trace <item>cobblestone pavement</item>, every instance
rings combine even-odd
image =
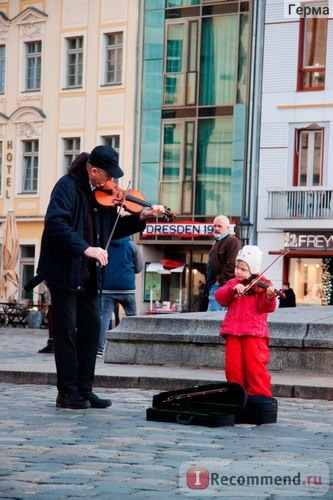
[[[145,409],[151,405],[152,396],[160,391],[129,389],[95,389],[97,394],[104,396],[111,395],[113,405],[110,409],[67,410],[55,408],[56,389],[52,386],[2,384],[0,390],[0,498],[13,499],[35,498],[39,500],[89,498],[118,500],[124,498],[142,499],[201,498],[204,490],[190,490],[179,485],[180,471],[184,463],[193,462],[198,466],[208,461],[218,464],[239,461],[266,463],[299,464],[320,461],[319,472],[325,474],[325,467],[329,466],[332,477],[333,469],[333,422],[332,402],[326,401],[291,399],[279,399],[278,423],[260,426],[246,425],[214,428],[145,421]],[[333,486],[326,494],[315,484],[301,493],[294,486],[280,496],[271,488],[263,487],[252,498],[309,498],[308,494],[317,498],[333,499]],[[216,495],[209,494],[209,498],[248,498],[252,496],[250,490],[232,497],[222,491]]]

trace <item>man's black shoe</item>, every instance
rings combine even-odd
[[[38,353],[54,353],[54,350],[53,343],[48,343],[45,347],[38,351]]]
[[[78,393],[72,393],[68,394],[64,394],[66,395],[58,394],[56,401],[56,407],[70,409],[86,409],[91,407],[90,402],[87,400],[83,399],[83,397]]]
[[[91,407],[96,408],[105,408],[110,407],[112,403],[110,399],[104,399],[100,398],[95,394],[92,392],[83,392],[82,395],[83,399],[90,403]]]

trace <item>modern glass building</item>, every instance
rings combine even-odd
[[[157,243],[162,257],[172,258],[188,266],[191,275],[188,280],[184,278],[184,285],[189,295],[189,303],[203,276],[204,268],[212,241],[208,233],[211,229],[209,224],[217,214],[226,214],[234,223],[247,214],[248,151],[249,125],[252,121],[250,106],[252,89],[251,82],[251,42],[253,34],[253,2],[237,0],[145,0],[142,7],[141,98],[138,149],[138,187],[150,201],[163,203],[178,215],[173,227],[152,228],[149,235],[143,238],[144,243]],[[184,233],[183,221],[207,223],[195,234]]]

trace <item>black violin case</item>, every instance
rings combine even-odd
[[[235,422],[235,416],[241,414],[246,405],[247,397],[246,391],[238,384],[234,383],[221,382],[212,384],[197,386],[190,388],[163,392],[153,396],[152,407],[146,410],[146,420],[151,421],[172,422],[187,425],[198,425],[210,427],[233,426]]]
[[[263,424],[276,423],[277,421],[278,403],[276,399],[272,397],[260,396],[255,396],[247,395],[247,402],[242,412],[236,415],[235,419],[235,423],[238,424],[244,423],[260,425]]]

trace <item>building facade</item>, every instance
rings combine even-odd
[[[257,219],[258,229],[257,235],[259,244],[266,254],[276,254],[288,250],[286,256],[271,271],[276,283],[281,279],[289,281],[296,294],[297,304],[308,305],[332,304],[332,259],[333,255],[332,236],[333,212],[332,198],[333,186],[333,80],[333,12],[329,12],[329,2],[307,2],[301,5],[315,10],[306,17],[294,7],[289,10],[285,10],[285,2],[278,0],[266,0],[264,56],[262,95]]]
[[[0,128],[1,174],[0,213],[2,223],[9,209],[13,210],[17,220],[20,254],[17,270],[20,277],[20,284],[17,299],[28,297],[21,288],[34,274],[38,260],[44,218],[51,191],[57,179],[65,173],[72,160],[82,151],[90,151],[96,144],[110,144],[119,152],[120,162],[125,171],[124,184],[132,178],[133,152],[133,111],[135,107],[135,90],[137,53],[138,2],[130,0],[120,2],[113,0],[79,0],[43,1],[12,0],[0,2]],[[32,299],[37,300],[39,289],[35,289]]]
[[[80,151],[90,151],[96,144],[110,144],[118,150],[125,175],[119,186],[125,188],[132,180],[132,188],[139,189],[149,203],[163,203],[178,216],[174,221],[152,221],[138,238],[146,264],[166,264],[160,268],[152,266],[138,277],[138,304],[140,313],[148,310],[152,300],[183,303],[187,310],[198,310],[199,293],[211,244],[212,219],[223,212],[235,223],[244,215],[250,215],[249,186],[253,183],[251,162],[255,155],[251,136],[258,120],[254,111],[257,89],[254,80],[255,69],[262,58],[257,47],[261,10],[258,1],[224,0],[63,0],[56,1],[0,0],[0,122],[1,174],[0,215],[3,222],[8,210],[14,210],[18,226],[20,253],[18,268],[20,279],[18,299],[26,298],[21,286],[35,273],[44,217],[52,187]],[[258,51],[256,64],[252,61],[254,52]]]
[[[137,176],[139,188],[154,201],[158,201],[170,207],[178,216],[173,223],[150,224],[140,240],[145,246],[147,261],[159,263],[163,258],[177,263],[180,273],[172,272],[168,275],[146,274],[143,286],[146,300],[153,293],[154,300],[176,303],[184,299],[186,310],[199,310],[200,288],[205,279],[204,273],[212,242],[209,236],[212,230],[211,222],[216,215],[227,214],[236,223],[249,210],[247,192],[251,172],[249,144],[250,128],[254,112],[252,107],[255,91],[252,55],[258,42],[255,28],[258,21],[259,3],[250,1],[150,0],[142,2],[142,43],[139,135],[137,144],[138,158]]]

